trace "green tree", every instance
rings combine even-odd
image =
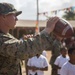
[[[67,11],[66,11],[64,16],[63,14],[63,18],[67,19],[68,20],[75,20],[75,12],[71,11]]]

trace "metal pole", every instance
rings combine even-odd
[[[39,0],[37,0],[36,4],[37,2],[37,17],[36,19],[38,30],[39,33],[39,7],[38,3],[39,5]]]
[[[39,15],[38,17],[39,9],[38,4],[38,0],[37,1],[37,21],[39,21]]]

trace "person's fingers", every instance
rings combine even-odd
[[[54,18],[53,18],[51,22],[52,22],[56,23],[59,19],[60,18],[56,17]]]
[[[55,25],[59,19],[58,17],[53,17],[49,18],[49,20],[47,22],[46,28],[45,29],[47,33],[49,33],[53,31],[55,27]]]
[[[51,25],[55,26],[55,25],[59,19],[58,17],[51,17],[47,22],[47,27],[51,27]]]
[[[51,17],[48,21],[48,22],[53,23],[54,22],[55,23],[60,19],[57,17]]]

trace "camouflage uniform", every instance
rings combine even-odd
[[[27,39],[27,41],[22,42],[18,40],[8,33],[6,34],[2,32],[1,31],[0,29],[0,75],[19,75],[19,70],[18,72],[19,68],[19,64],[20,60],[21,60],[25,59],[24,60],[29,57],[31,56],[35,56],[37,53],[40,54],[42,53],[42,50],[46,49],[51,46],[52,46],[53,42],[53,38],[46,33],[47,32],[42,31],[39,36],[38,34],[36,37],[37,38],[32,39],[34,40]],[[14,6],[8,3],[2,3],[4,4],[0,3],[0,15],[6,15],[11,13],[15,13],[16,16],[20,14],[21,12],[22,11],[18,11],[13,7]]]
[[[58,55],[59,57],[60,54],[61,42],[55,39],[53,43],[52,50],[52,55],[50,61],[51,69],[52,67],[51,75],[57,75],[57,71],[54,66],[54,63]]]
[[[23,43],[18,40],[11,35],[9,34],[0,33],[0,75],[20,75],[16,73],[18,73],[18,69],[19,65],[18,65],[20,60],[22,60],[28,58],[29,56],[33,56],[37,54],[38,53],[42,53],[42,49],[43,50],[52,45],[53,41],[51,37],[47,36],[47,35],[42,33],[41,35],[37,36],[36,37],[32,42],[29,38],[28,40],[23,42]]]

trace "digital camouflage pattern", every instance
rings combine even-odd
[[[18,72],[19,74],[18,68],[19,70],[19,64],[20,60],[23,60],[24,58],[24,60],[30,56],[33,56],[37,54],[38,52],[39,54],[43,52],[41,51],[49,47],[50,46],[52,46],[53,42],[53,41],[52,37],[48,36],[46,33],[40,32],[42,33],[32,40],[28,39],[28,40],[23,42],[23,43],[18,40],[11,35],[9,34],[5,34],[1,32],[0,33],[0,75],[19,75]]]
[[[36,36],[36,38],[35,38],[31,40],[32,39],[27,39],[26,41],[22,42],[18,40],[11,35],[9,33],[5,34],[1,32],[0,33],[0,75],[19,75],[19,71],[20,73],[19,68],[19,64],[20,60],[21,60],[25,59],[24,60],[28,58],[29,57],[36,55],[37,53],[40,54],[41,54],[44,49],[46,50],[47,48],[51,46],[52,48],[53,41],[53,37],[48,35],[48,34],[43,31],[42,31],[40,35]],[[13,13],[17,16],[23,12],[21,11],[17,11],[12,4],[8,3],[0,3],[0,15],[7,15]]]
[[[52,48],[52,54],[50,62],[51,65],[54,64],[55,60],[57,57],[57,56],[61,55],[60,54],[61,42],[57,40],[54,40]]]
[[[23,12],[21,11],[17,11],[12,4],[8,3],[0,3],[0,15],[7,15],[13,13],[17,14],[15,15],[17,16]]]
[[[52,55],[50,61],[51,69],[52,67],[51,75],[57,75],[57,70],[55,70],[55,68],[54,63],[56,59],[60,54],[61,42],[59,40],[55,39],[53,43],[52,50]]]

